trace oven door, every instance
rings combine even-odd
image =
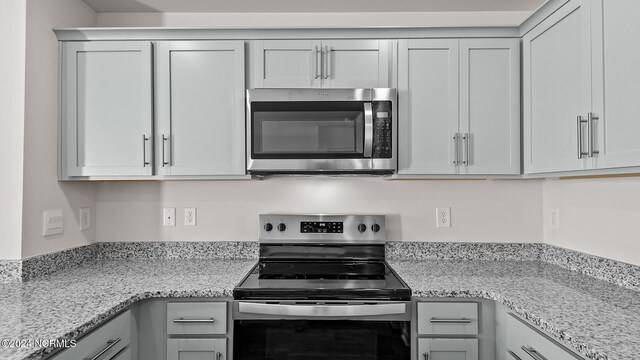
[[[280,302],[273,303],[236,301],[234,305],[234,360],[324,360],[328,359],[369,360],[405,360],[410,358],[410,318],[408,302],[370,303],[365,304],[339,303],[325,302],[321,304],[305,302],[295,302],[287,304]]]
[[[295,171],[342,170],[367,171],[372,169],[373,128],[372,104],[370,100],[330,101],[306,101],[250,101],[248,109],[249,128],[248,145],[248,171]]]

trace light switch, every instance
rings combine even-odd
[[[62,210],[50,210],[44,211],[43,216],[43,236],[46,236],[62,234],[64,231],[64,218]]]

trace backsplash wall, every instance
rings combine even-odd
[[[388,215],[387,232],[389,241],[518,242],[540,242],[542,238],[542,181],[390,181],[379,178],[291,177],[281,177],[258,181],[212,181],[118,182],[96,184],[96,242],[121,241],[257,241],[258,213],[379,213]],[[436,229],[435,207],[451,207],[452,227]],[[162,207],[177,207],[176,227],[162,227]],[[197,207],[197,227],[184,226],[184,207]]]

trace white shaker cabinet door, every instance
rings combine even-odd
[[[478,360],[478,339],[430,339],[420,338],[418,341],[418,360]]]
[[[227,360],[226,339],[167,339],[167,360]]]
[[[611,168],[633,166],[640,166],[640,126],[638,104],[640,97],[640,68],[638,61],[640,54],[640,23],[637,19],[640,15],[640,0],[593,0],[592,16],[593,22],[593,84],[595,101],[593,105],[594,113],[600,118],[592,123],[593,135],[592,134],[593,150],[599,153],[592,156],[598,168]]]
[[[244,41],[173,41],[157,43],[157,88],[158,130],[157,141],[158,167],[160,175],[210,175],[241,175],[245,173],[244,118]]]
[[[384,88],[389,87],[390,70],[389,63],[390,48],[393,43],[389,40],[327,40],[322,42],[324,53],[324,71],[323,88]]]
[[[519,39],[465,39],[460,41],[460,133],[462,137],[460,174],[520,174],[520,58]]]
[[[525,173],[540,173],[562,171],[582,170],[591,166],[587,156],[578,154],[586,151],[586,124],[578,122],[578,115],[585,118],[591,107],[591,60],[590,37],[590,7],[589,0],[571,0],[523,37],[523,85]],[[578,149],[581,142],[583,149]]]
[[[152,149],[152,66],[151,43],[139,41],[100,41],[96,42],[67,42],[63,44],[62,76],[61,153],[61,177],[88,176],[130,176],[151,175],[153,158]]]
[[[253,88],[320,88],[322,83],[322,45],[320,40],[257,40],[253,42],[254,59],[254,65]]]
[[[458,131],[458,92],[459,88],[458,67],[458,40],[436,40],[400,40],[398,58],[399,123],[398,128],[399,147],[398,151],[399,161],[398,173],[402,175],[429,174],[456,174],[456,158],[460,156],[458,143],[454,138]]]

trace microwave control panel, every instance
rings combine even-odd
[[[373,151],[372,158],[392,158],[392,118],[392,113],[391,102],[385,101],[380,101],[372,103],[373,117]]]

